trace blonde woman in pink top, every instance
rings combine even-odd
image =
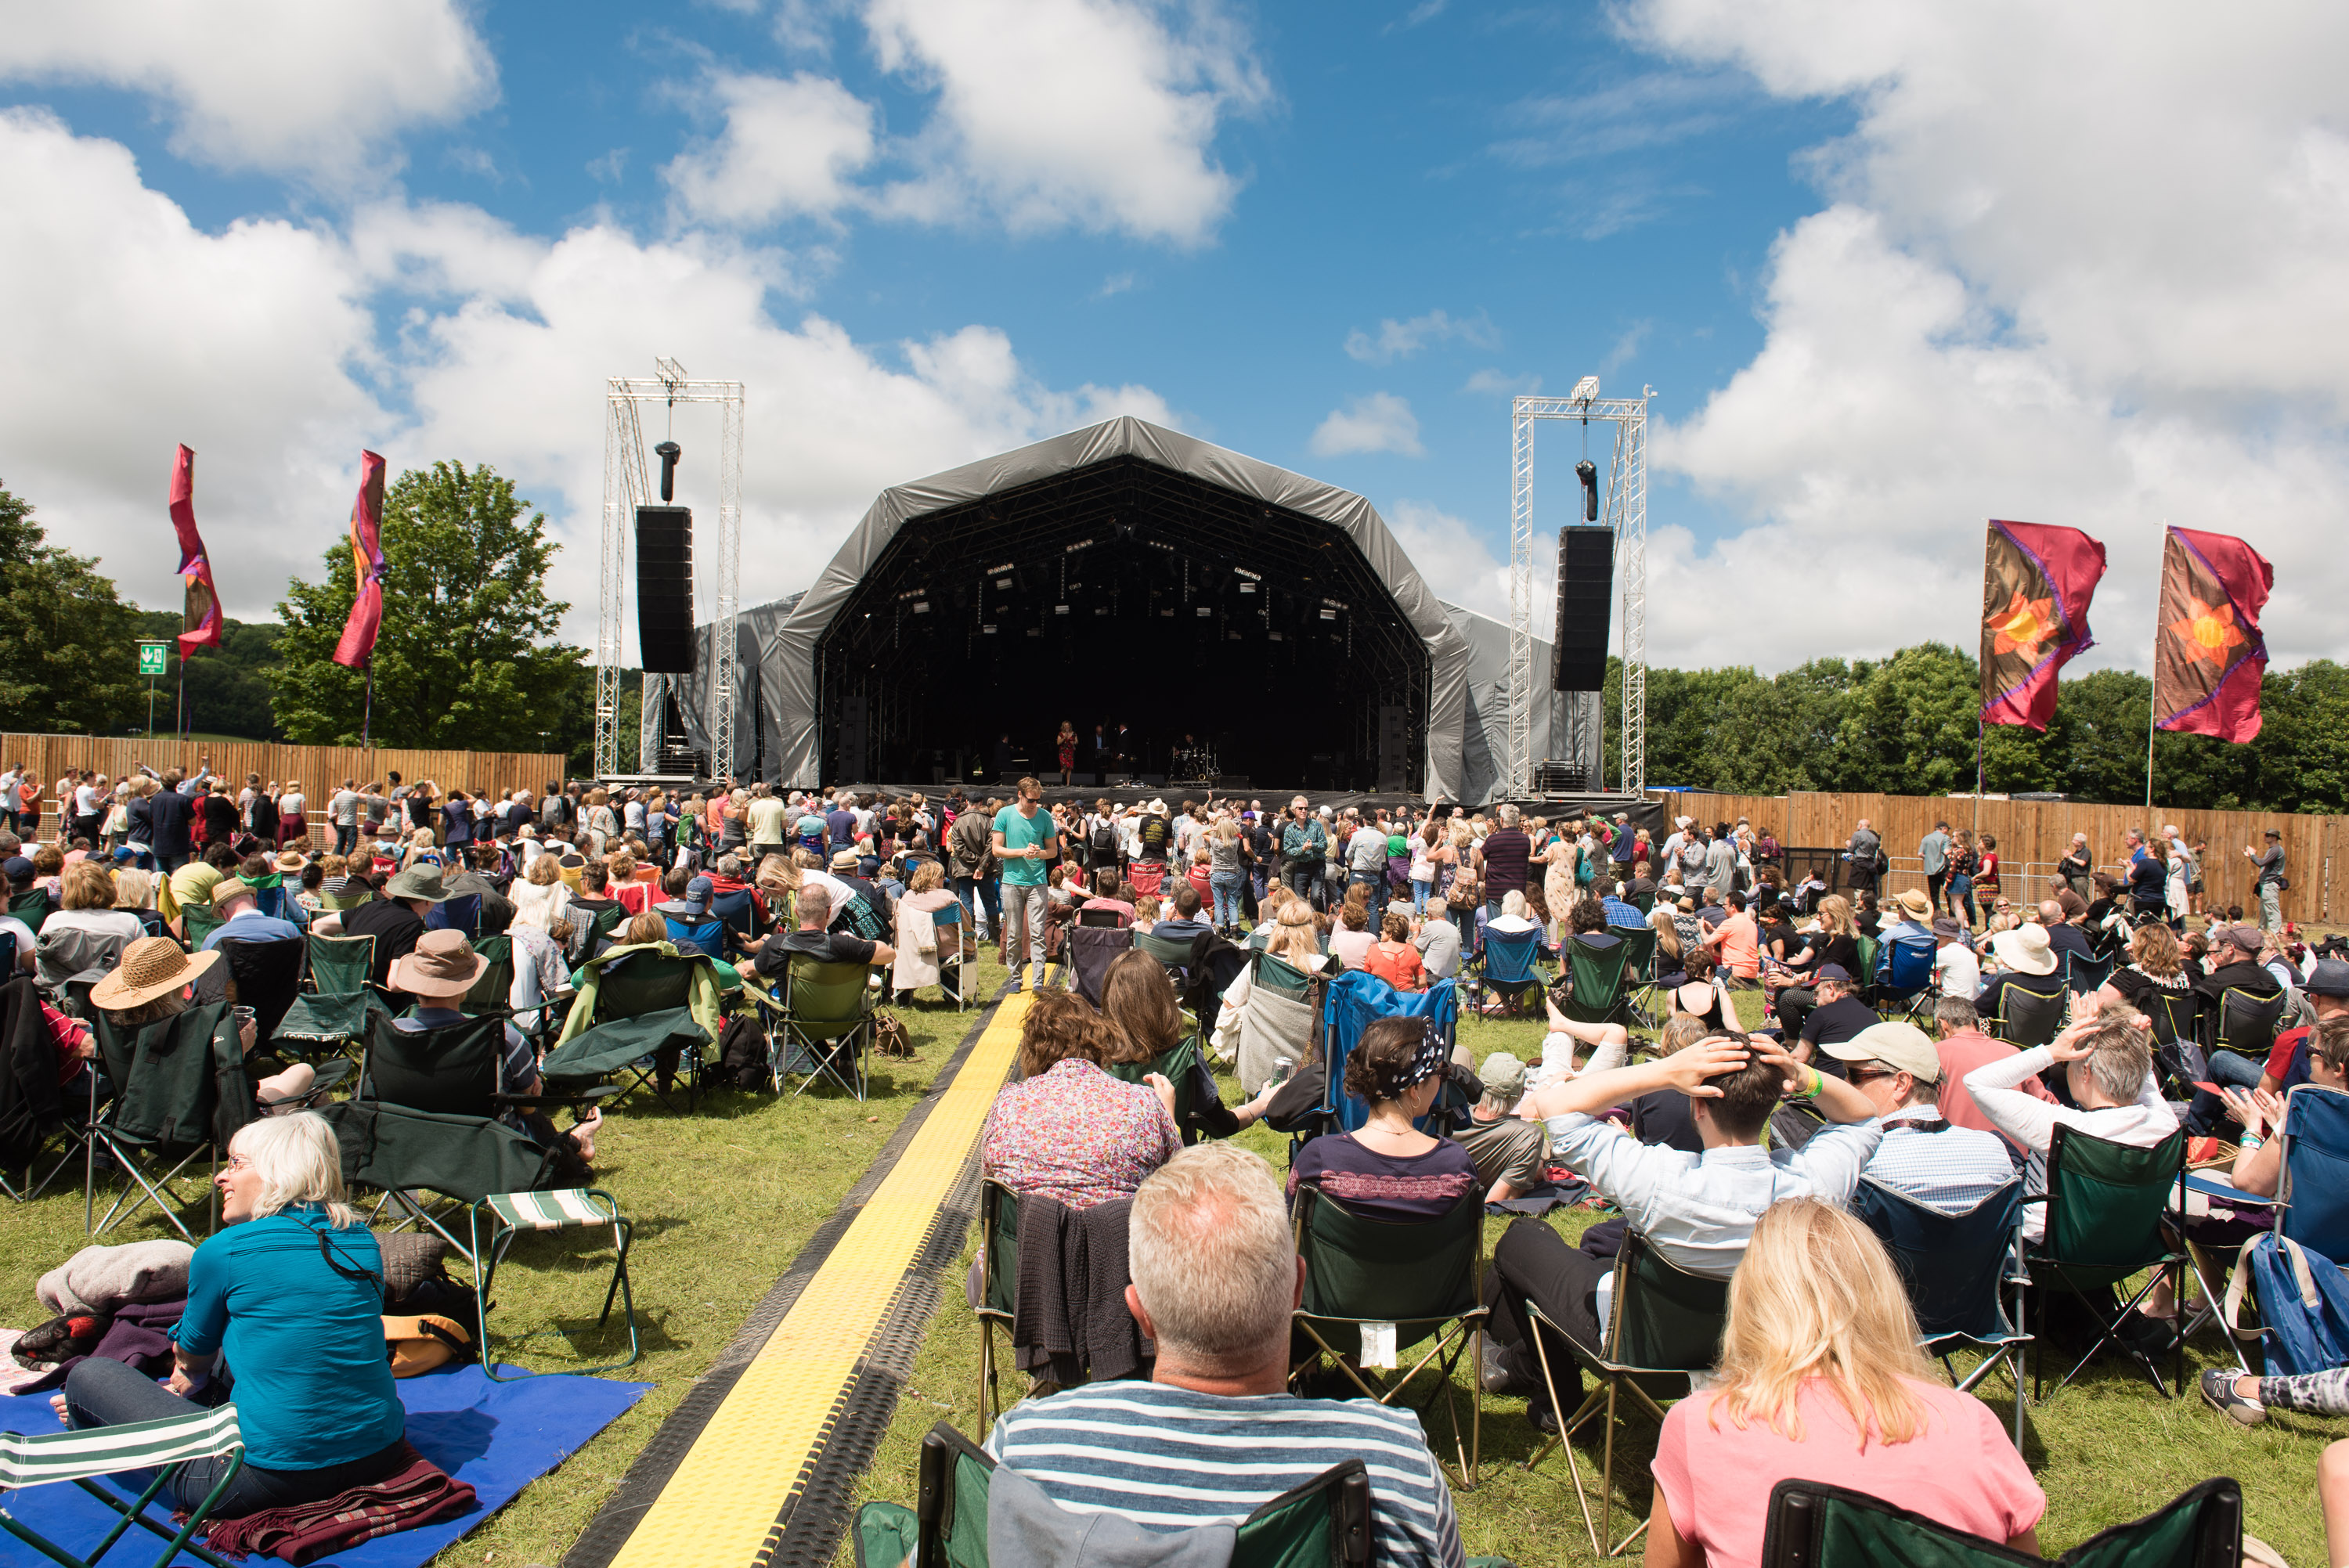
[[[1845,1212],[1807,1197],[1780,1202],[1763,1212],[1730,1284],[1728,1316],[1715,1384],[1673,1406],[1665,1418],[1652,1470],[1657,1482],[1645,1562],[1652,1568],[1723,1568],[1761,1562],[1770,1493],[1778,1480],[1798,1477],[1865,1491],[1952,1527],[2038,1557],[2036,1530],[2047,1500],[1992,1410],[1974,1396],[1950,1388],[1917,1346],[1918,1328],[1895,1267],[1872,1232]]]

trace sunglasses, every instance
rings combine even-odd
[[[1852,1068],[1847,1072],[1847,1081],[1855,1086],[1874,1080],[1896,1078],[1899,1075],[1898,1069],[1878,1068],[1871,1069]]]

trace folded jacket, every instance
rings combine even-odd
[[[320,1501],[208,1522],[205,1542],[214,1552],[235,1559],[257,1553],[276,1556],[287,1563],[303,1564],[384,1535],[468,1512],[477,1506],[474,1488],[450,1478],[403,1441],[398,1469],[380,1481],[349,1490]]]

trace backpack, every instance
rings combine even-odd
[[[719,1081],[744,1088],[766,1088],[771,1080],[768,1040],[751,1016],[744,1013],[729,1020],[719,1039]]]
[[[1575,873],[1575,882],[1578,887],[1589,887],[1595,883],[1596,872],[1591,852],[1584,851],[1578,855]]]
[[[2268,1376],[2295,1376],[2349,1366],[2349,1283],[2333,1262],[2313,1249],[2272,1233],[2261,1233],[2244,1243],[2226,1292],[2224,1315],[2229,1330],[2243,1340],[2263,1339]],[[2248,1331],[2236,1327],[2248,1275],[2263,1326]]]
[[[1092,855],[1099,858],[1098,864],[1115,858],[1119,849],[1117,829],[1109,819],[1103,818],[1096,824],[1090,837],[1089,845]]]

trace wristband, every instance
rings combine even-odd
[[[2258,1135],[2247,1131],[2239,1140],[2239,1147],[2246,1150],[2255,1150],[2261,1146],[2264,1140]]]
[[[1816,1099],[1823,1089],[1823,1074],[1815,1067],[1809,1067],[1806,1068],[1810,1074],[1809,1087],[1794,1091],[1793,1098],[1806,1099]]]

